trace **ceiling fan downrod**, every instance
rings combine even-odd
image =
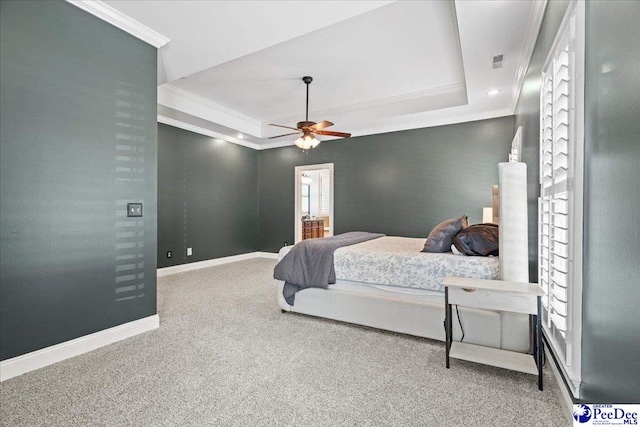
[[[311,76],[304,76],[302,80],[306,85],[306,113],[305,122],[309,123],[309,119],[308,115],[309,109],[309,86],[313,79]],[[309,126],[311,125],[306,125]]]
[[[309,76],[305,76],[301,79],[307,86],[307,101],[305,110],[306,112],[304,122],[298,122],[298,129],[302,129],[304,127],[308,127],[312,126],[316,124],[315,122],[310,122],[309,119],[309,86],[313,80],[313,77]]]

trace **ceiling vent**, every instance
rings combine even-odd
[[[504,54],[500,54],[492,57],[492,67],[493,69],[497,69],[502,67],[504,58]]]

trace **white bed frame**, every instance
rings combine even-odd
[[[292,312],[321,317],[395,332],[444,341],[444,293],[428,291],[403,294],[396,288],[375,287],[352,282],[340,281],[327,289],[309,288],[296,293],[294,306],[287,304],[282,295],[284,283],[279,280],[277,288],[278,303],[283,312]],[[526,164],[517,162],[499,164],[499,202],[494,204],[494,209],[499,209],[500,279],[526,283],[528,278],[527,196],[526,181]],[[460,307],[459,312],[465,335],[464,342],[521,352],[530,352],[529,319],[527,315],[506,312],[482,310]],[[454,315],[454,340],[459,340],[462,332]],[[281,249],[279,255],[280,260],[290,249],[290,245]]]

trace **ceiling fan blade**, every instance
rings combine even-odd
[[[293,135],[297,135],[301,132],[294,132],[292,133],[284,134],[276,136],[269,137],[268,139],[273,139],[282,137],[287,136]]]
[[[335,136],[344,138],[348,138],[352,135],[350,133],[346,133],[342,132],[332,131],[314,130],[313,133],[320,135]]]
[[[331,122],[327,121],[324,121],[317,123],[314,125],[310,126],[310,128],[315,130],[319,130],[335,125]]]
[[[296,128],[282,125],[274,124],[269,124],[270,126],[274,126],[284,128],[291,129],[293,130],[300,131]]]

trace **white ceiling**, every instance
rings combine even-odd
[[[420,92],[436,88],[463,83],[464,76],[457,40],[452,5],[442,2],[407,2],[392,4],[270,47],[250,55],[213,67],[172,83],[176,87],[199,95],[261,121],[304,114],[305,86],[300,78],[306,74],[315,78],[310,88],[311,110],[325,110]],[[421,25],[407,25],[407,16],[421,16]],[[412,49],[398,48],[398,46],[419,46],[419,55]]]
[[[265,138],[283,132],[267,125],[272,122],[293,126],[304,117],[305,86],[301,79],[305,74],[315,77],[310,89],[310,120],[332,120],[335,130],[351,132],[354,136],[467,121],[512,114],[537,34],[546,1],[461,1],[448,1],[147,1],[107,1],[105,6],[170,39],[169,43],[159,49],[159,121],[258,148],[293,144],[293,137],[271,140]],[[491,57],[497,54],[505,54],[503,68],[492,70]],[[501,93],[493,98],[486,95],[489,89],[500,89]]]

